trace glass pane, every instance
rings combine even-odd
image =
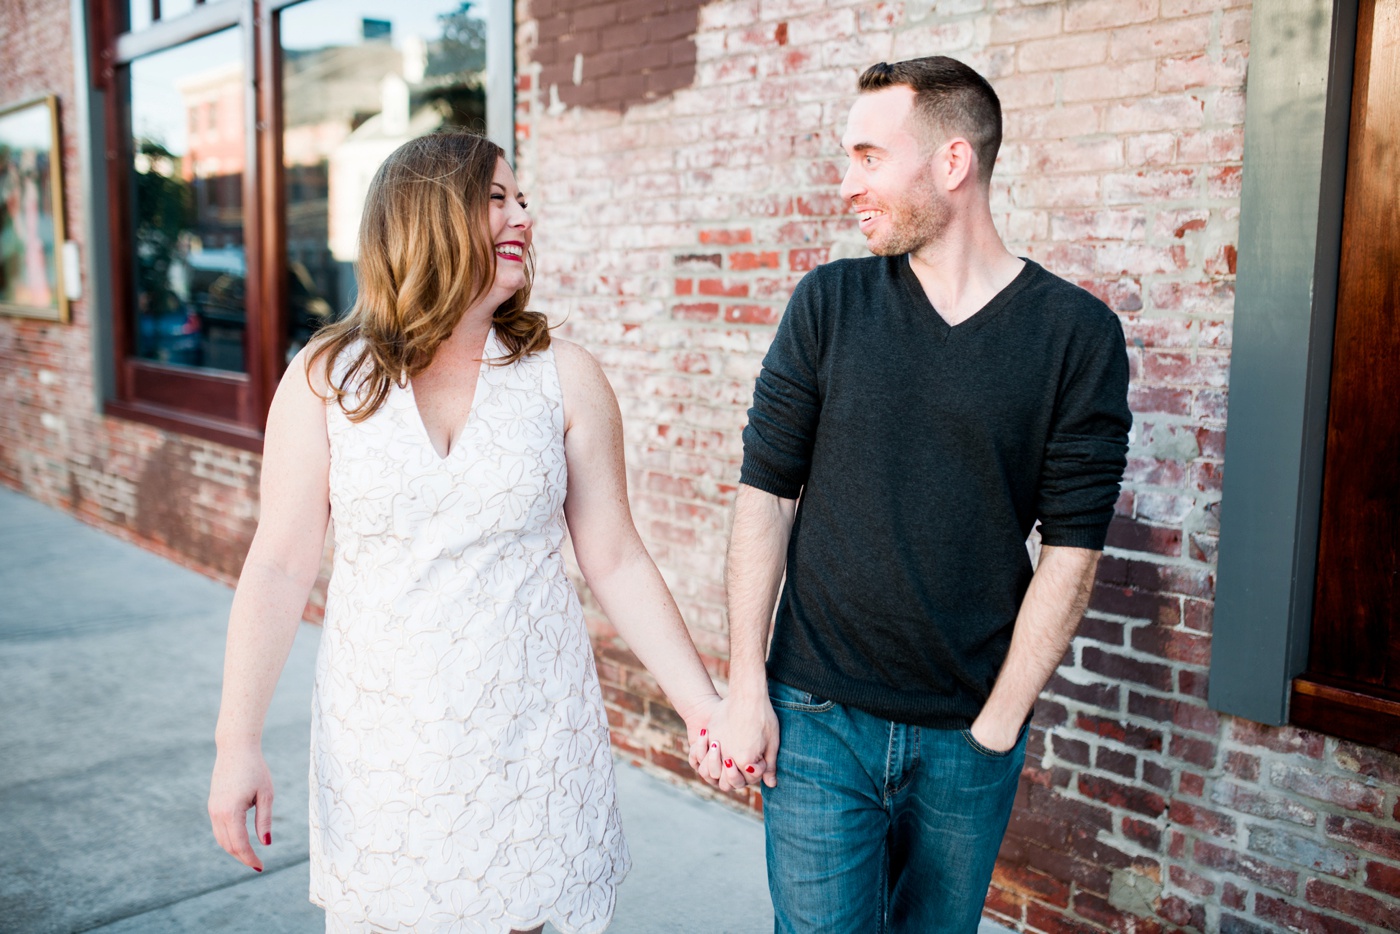
[[[282,12],[284,159],[287,210],[288,360],[320,325],[346,312],[354,300],[353,260],[362,205],[369,180],[383,159],[403,142],[446,126],[463,126],[485,131],[485,5],[454,0],[309,0]]]
[[[242,372],[245,368],[245,274],[243,180],[246,153],[244,123],[244,77],[239,30],[228,30],[134,61],[130,67],[131,86],[133,259],[135,264],[136,353],[140,357],[162,362]]]

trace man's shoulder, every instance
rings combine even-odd
[[[1031,266],[1031,275],[1022,297],[1059,322],[1070,326],[1096,328],[1121,327],[1118,317],[1102,300],[1087,289],[1048,270],[1031,260],[1026,260]]]
[[[834,259],[818,266],[806,273],[798,283],[796,291],[819,303],[825,300],[837,300],[848,296],[847,289],[854,289],[866,295],[872,287],[894,282],[898,275],[895,263],[903,261],[903,257],[871,256]]]

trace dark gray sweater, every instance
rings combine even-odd
[[[796,288],[763,366],[745,431],[741,482],[798,503],[768,666],[769,677],[890,720],[940,728],[967,728],[982,707],[1005,657],[1017,612],[1033,572],[1024,542],[1038,519],[1044,544],[1102,549],[1124,468],[1131,417],[1126,401],[1129,365],[1118,317],[1096,298],[1029,261],[1017,278],[972,317],[952,328],[934,311],[905,256],[835,261],[808,273]]]

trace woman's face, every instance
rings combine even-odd
[[[503,301],[526,285],[525,260],[532,242],[532,221],[526,210],[525,196],[519,191],[513,171],[504,159],[499,159],[494,173],[490,196],[489,227],[495,246],[496,275],[493,290]]]

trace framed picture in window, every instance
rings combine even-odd
[[[7,107],[0,107],[0,313],[66,322],[69,312],[61,264],[64,235],[61,171],[62,152],[60,144],[56,97],[50,96]]]

